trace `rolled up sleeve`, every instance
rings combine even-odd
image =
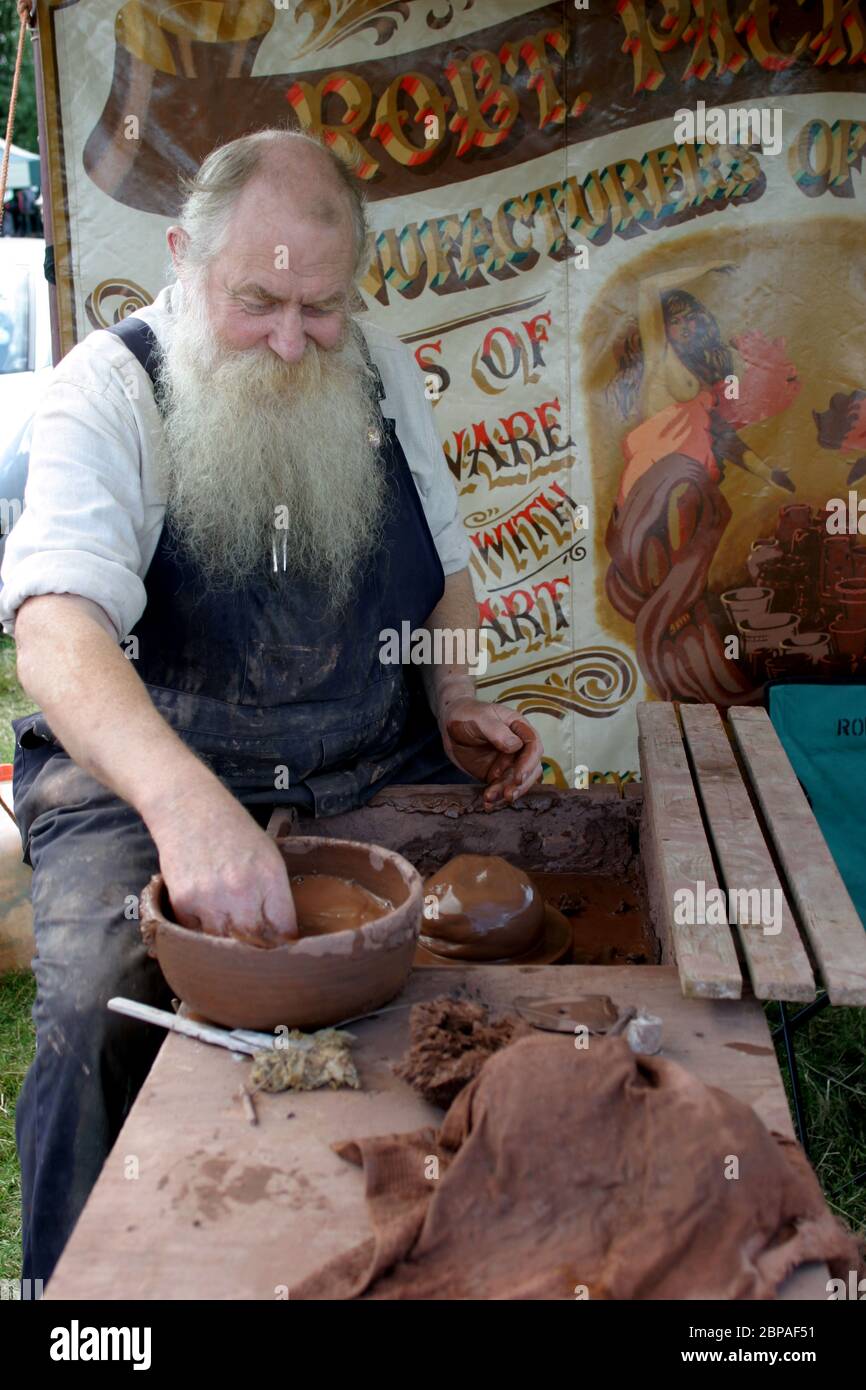
[[[91,389],[63,374],[53,378],[41,398],[34,420],[23,512],[7,539],[0,580],[0,620],[5,631],[13,634],[16,611],[27,598],[37,595],[73,593],[92,600],[106,611],[121,640],[137,622],[146,604],[139,539],[144,520],[138,431],[122,385],[113,375],[103,391]]]
[[[420,420],[426,436],[425,453],[430,461],[429,468],[417,479],[428,522],[446,576],[465,568],[469,562],[469,547],[460,513],[456,489],[450,474],[436,427],[432,408],[418,379],[420,393]]]
[[[459,510],[458,498],[435,424],[433,409],[425,394],[423,378],[410,351],[403,344],[378,330],[370,334],[365,326],[371,351],[380,370],[386,395],[382,405],[385,414],[394,418],[397,432],[420,496],[428,524],[446,576],[465,568],[469,562],[469,547]]]

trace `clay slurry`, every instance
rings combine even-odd
[[[393,904],[363,887],[355,881],[331,875],[314,873],[290,875],[290,884],[296,910],[300,937],[316,936],[358,928],[385,915],[393,910]]]

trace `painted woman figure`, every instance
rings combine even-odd
[[[605,540],[612,561],[606,576],[606,594],[617,611],[635,624],[635,652],[645,680],[661,698],[709,702],[724,707],[758,698],[760,693],[735,661],[725,656],[724,643],[708,605],[707,575],[732,511],[720,489],[726,463],[733,463],[779,489],[795,490],[786,470],[772,469],[739,438],[737,429],[779,413],[791,403],[800,387],[795,368],[785,358],[784,343],[753,332],[732,340],[749,369],[736,383],[731,350],[723,341],[715,318],[684,286],[711,272],[731,271],[729,264],[711,263],[652,276],[640,285],[637,322],[618,349],[619,370],[608,393],[624,420],[639,412],[642,421],[627,432],[622,445],[625,464]]]

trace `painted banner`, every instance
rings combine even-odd
[[[866,640],[866,526],[858,496],[866,471],[866,279],[863,154],[866,141],[866,21],[859,0],[572,0],[535,6],[522,0],[184,0],[39,0],[62,349],[155,297],[166,279],[165,233],[181,203],[177,174],[191,173],[213,146],[263,126],[301,126],[360,159],[374,233],[360,312],[404,339],[422,372],[460,503],[489,656],[482,695],[517,707],[536,721],[547,747],[546,779],[562,786],[637,775],[635,702],[655,698],[732,704],[758,700],[766,677],[803,671],[831,676],[863,670]]]

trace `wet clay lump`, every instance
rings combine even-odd
[[[422,942],[431,951],[448,957],[475,960],[496,960],[518,955],[530,949],[540,934],[544,920],[544,902],[537,888],[526,874],[500,857],[466,854],[456,856],[428,878],[424,885],[425,900],[432,896],[438,900],[431,915],[425,907]]]

